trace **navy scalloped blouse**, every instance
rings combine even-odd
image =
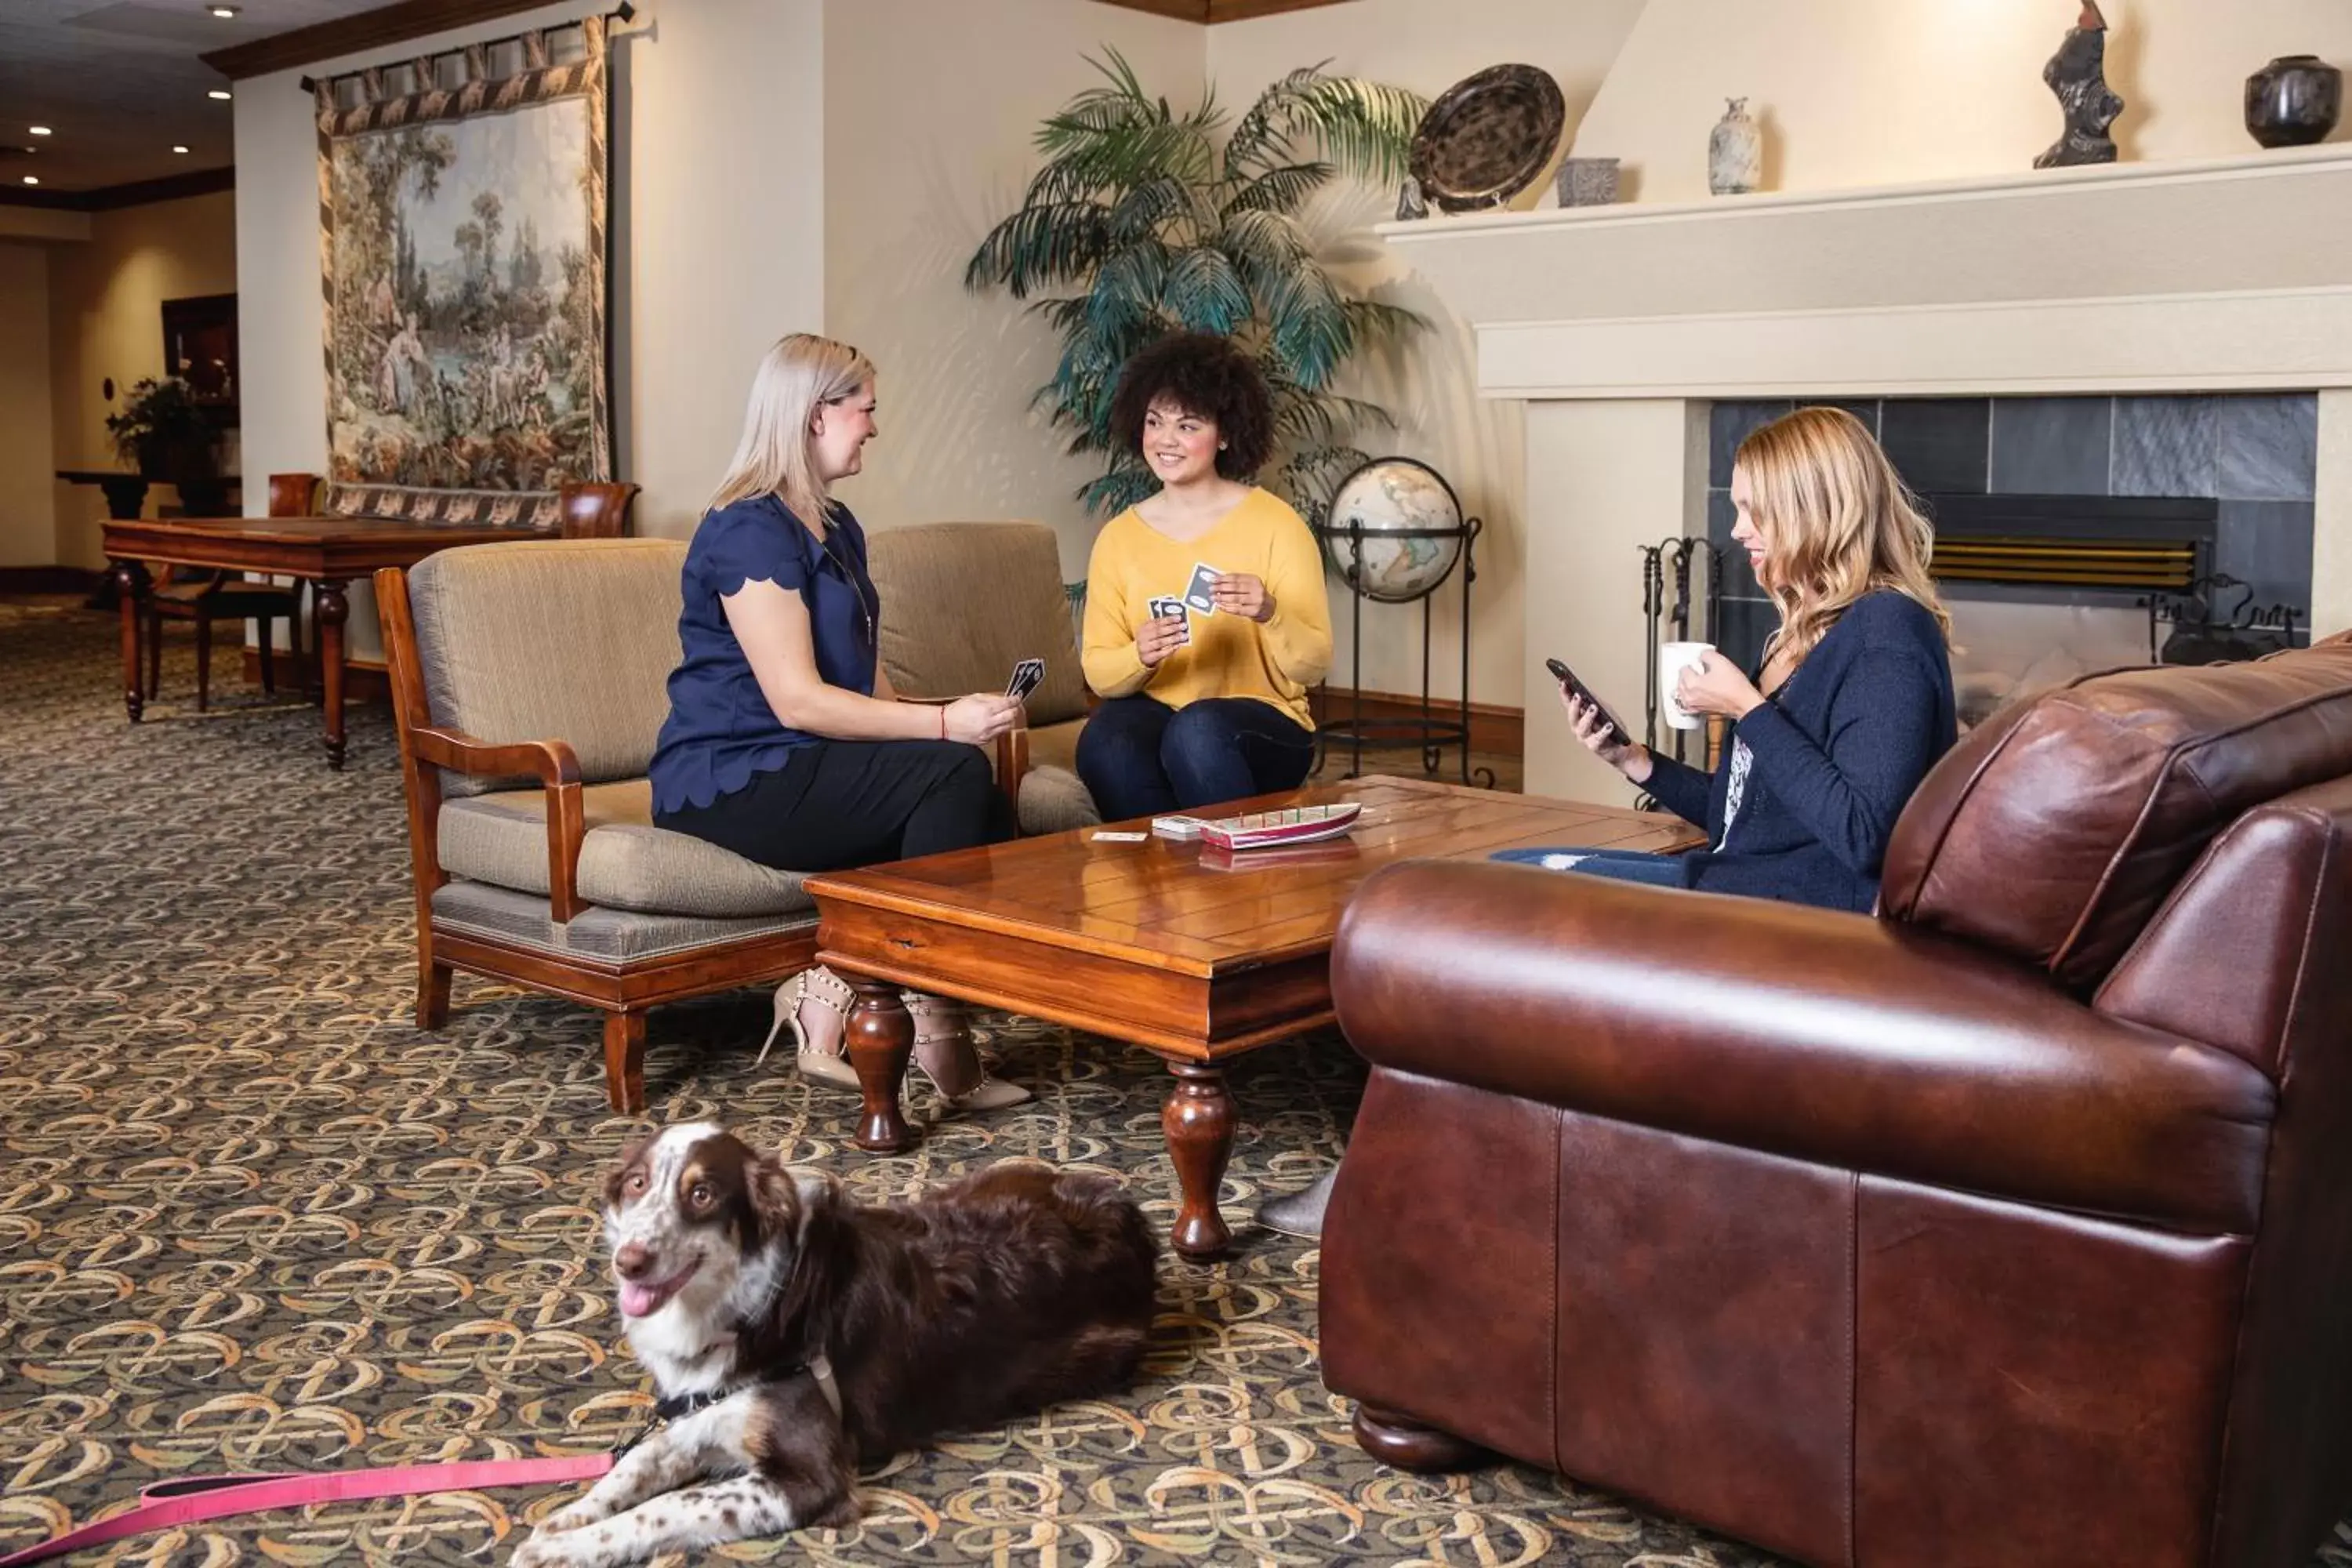
[[[798,594],[808,610],[817,670],[827,683],[870,697],[874,693],[879,602],[867,572],[866,542],[862,528],[847,508],[835,502],[825,538],[821,542],[779,499],[772,495],[735,502],[704,516],[691,541],[682,573],[681,661],[667,682],[670,706],[649,769],[656,816],[703,805],[744,787],[756,773],[782,767],[794,748],[823,739],[782,724],[765,698],[719,602],[751,580],[764,580]]]

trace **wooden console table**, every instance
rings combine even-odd
[[[449,525],[339,517],[278,517],[215,520],[113,520],[103,524],[103,544],[119,592],[126,709],[132,723],[142,720],[143,702],[140,680],[142,628],[150,580],[146,563],[255,573],[305,580],[313,584],[324,692],[324,742],[329,766],[340,770],[345,758],[343,629],[348,614],[346,584],[384,567],[410,568],[433,552],[464,545],[560,537],[556,531],[473,524]]]

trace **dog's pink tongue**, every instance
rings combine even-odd
[[[656,1289],[648,1284],[633,1281],[624,1281],[620,1287],[618,1295],[619,1308],[625,1317],[643,1317],[655,1309],[658,1300]]]

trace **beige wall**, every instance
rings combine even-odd
[[[991,0],[987,5],[938,4],[938,0],[828,0],[825,20],[825,332],[863,349],[878,367],[881,437],[868,448],[864,472],[841,492],[869,528],[936,521],[1034,518],[1056,528],[1067,577],[1082,578],[1096,528],[1074,497],[1097,466],[1062,456],[1063,438],[1028,408],[1030,395],[1052,374],[1059,347],[1053,330],[1003,293],[971,294],[961,287],[965,264],[993,226],[1015,208],[1040,160],[1031,142],[1038,124],[1076,93],[1102,80],[1085,58],[1116,47],[1151,89],[1189,107],[1203,85],[1203,28],[1087,0]]]
[[[734,447],[751,372],[763,348],[785,331],[815,328],[824,321],[823,0],[695,0],[648,6],[635,32],[614,39],[612,162],[614,394],[619,474],[643,485],[635,523],[646,534],[686,535]],[[246,472],[319,470],[326,460],[316,140],[307,99],[289,72],[241,82],[236,98]],[[603,5],[572,2],[304,68],[320,76],[568,20]],[[364,658],[377,647],[370,606],[354,594],[353,647]]]
[[[105,469],[117,467],[104,424],[133,382],[165,374],[160,307],[167,300],[234,292],[237,288],[234,195],[225,193],[92,214],[89,242],[52,249],[50,303],[55,467]],[[59,485],[57,491],[57,556],[60,563],[95,568],[103,564],[100,526],[107,512],[96,488]],[[101,389],[108,377],[115,383],[116,399],[108,403]]]
[[[2004,0],[1938,0],[1933,5],[1890,5],[1882,0],[1649,0],[1611,76],[1585,116],[1574,151],[1626,158],[1638,200],[1667,201],[1705,198],[1707,137],[1728,96],[1744,94],[1767,122],[1766,188],[1797,190],[1899,183],[2025,169],[2059,135],[2062,117],[2040,73],[2074,17],[2072,5],[2022,5]],[[2276,55],[2309,51],[2340,62],[2352,55],[2352,7],[2333,0],[2107,0],[2107,79],[2129,105],[2114,130],[2125,159],[2154,161],[2258,152],[2241,122],[2243,78]]]
[[[1522,405],[1477,399],[1472,336],[1430,288],[1366,232],[1370,223],[1393,216],[1396,193],[1351,185],[1317,205],[1309,219],[1344,278],[1378,298],[1415,310],[1433,321],[1394,365],[1368,366],[1341,389],[1382,403],[1400,417],[1395,432],[1364,431],[1359,446],[1422,458],[1448,478],[1469,512],[1485,521],[1472,603],[1473,641],[1470,693],[1472,700],[1517,706],[1521,700],[1527,546],[1523,498]],[[1501,60],[1540,66],[1560,82],[1572,133],[1643,11],[1643,0],[1356,0],[1353,4],[1216,26],[1206,30],[1209,68],[1221,101],[1237,115],[1266,84],[1292,69],[1329,58],[1332,71],[1391,82],[1433,98],[1454,82]],[[1422,607],[1365,605],[1363,687],[1377,690],[1419,690]],[[1437,590],[1432,683],[1440,695],[1458,695],[1461,588],[1458,577]],[[1348,685],[1349,605],[1335,581],[1335,621],[1340,646],[1332,682]],[[1541,184],[1520,204],[1550,199]]]
[[[56,563],[51,443],[52,403],[49,378],[49,255],[43,245],[0,242],[0,566],[43,565]]]

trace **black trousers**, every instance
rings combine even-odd
[[[767,867],[797,871],[821,871],[856,868],[1007,840],[1017,831],[1012,808],[993,782],[988,759],[978,748],[958,742],[929,741],[868,742],[821,741],[796,747],[783,767],[757,774],[742,789],[720,795],[709,805],[656,816],[656,826],[699,837]]]

